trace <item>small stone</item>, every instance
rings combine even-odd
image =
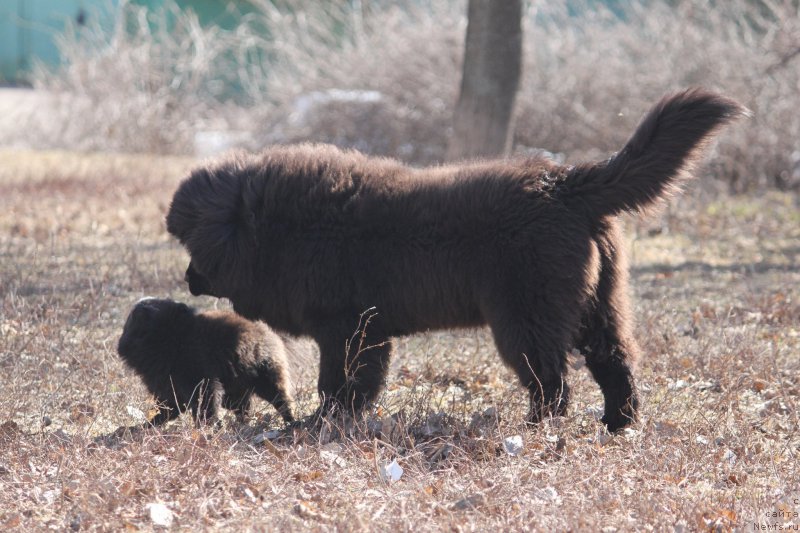
[[[381,479],[386,482],[396,482],[402,477],[404,469],[398,464],[396,458],[392,462],[382,467],[380,471]]]
[[[523,440],[521,435],[515,435],[510,437],[505,438],[503,442],[503,446],[506,453],[511,456],[516,456],[520,454],[524,448]]]
[[[169,528],[172,524],[174,516],[171,510],[163,504],[157,503],[151,503],[146,506],[149,512],[150,518],[154,525],[165,527]]]

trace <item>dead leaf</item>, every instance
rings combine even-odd
[[[136,486],[129,481],[125,481],[119,488],[119,492],[126,497],[130,497],[136,493]]]
[[[7,520],[3,524],[2,529],[6,531],[19,527],[21,523],[21,517],[18,513],[13,515]]]
[[[423,492],[427,495],[432,496],[438,495],[441,491],[444,484],[444,479],[441,478],[429,485],[427,485],[423,488]]]
[[[309,501],[304,500],[296,503],[293,510],[299,517],[306,519],[311,519],[323,522],[329,521],[330,519],[327,515],[321,512]]]
[[[731,473],[727,476],[726,480],[728,484],[740,486],[745,482],[747,478],[747,474],[741,474]]]
[[[319,470],[314,470],[307,472],[296,473],[291,477],[296,481],[303,482],[307,482],[319,479],[323,477],[324,473]]]
[[[86,421],[95,415],[95,407],[90,404],[84,403],[80,403],[73,405],[70,409],[69,420],[75,423],[87,422]]]
[[[262,443],[264,448],[274,456],[278,458],[282,458],[286,455],[287,451],[277,448],[270,440],[264,440]]]
[[[762,379],[757,378],[753,381],[753,385],[752,387],[755,392],[761,392],[767,388],[768,384],[768,382]]]
[[[474,494],[462,499],[457,501],[452,505],[452,509],[457,510],[473,510],[483,506],[486,504],[486,498],[484,494],[478,493],[479,494]]]

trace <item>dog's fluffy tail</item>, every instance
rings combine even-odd
[[[692,166],[701,154],[703,147],[720,127],[747,113],[746,109],[734,101],[700,89],[690,89],[664,98],[647,114],[622,150],[608,160],[600,163],[577,166],[570,171],[565,180],[562,199],[569,203],[577,202],[596,219],[626,211],[637,211],[645,209],[677,189],[688,176]]]

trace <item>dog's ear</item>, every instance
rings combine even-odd
[[[158,313],[159,309],[158,300],[150,297],[146,297],[139,300],[134,307],[133,312],[136,317],[141,320],[150,320]]]
[[[206,218],[198,224],[197,229],[187,242],[187,247],[192,259],[197,275],[195,279],[205,285],[206,290],[210,289],[214,290],[223,283],[235,281],[249,282],[252,265],[256,258],[257,245],[253,218],[244,213],[240,213],[233,209],[227,218],[222,219]]]
[[[248,284],[256,255],[256,217],[253,211],[253,198],[244,198],[252,193],[245,185],[248,180],[247,172],[235,161],[221,163],[216,166],[198,169],[180,185],[174,196],[167,218],[167,228],[187,248],[196,271],[203,276],[215,293],[223,285],[234,281]]]
[[[123,338],[130,340],[143,337],[152,329],[152,325],[158,312],[158,308],[153,298],[144,298],[136,303],[129,315],[124,327],[123,334]]]

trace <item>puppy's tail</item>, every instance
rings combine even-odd
[[[747,113],[746,109],[730,99],[699,89],[690,89],[664,98],[647,114],[622,150],[608,160],[600,163],[577,166],[571,170],[564,181],[563,200],[567,203],[577,203],[595,219],[628,211],[641,211],[678,189],[701,154],[704,147],[720,127]]]

